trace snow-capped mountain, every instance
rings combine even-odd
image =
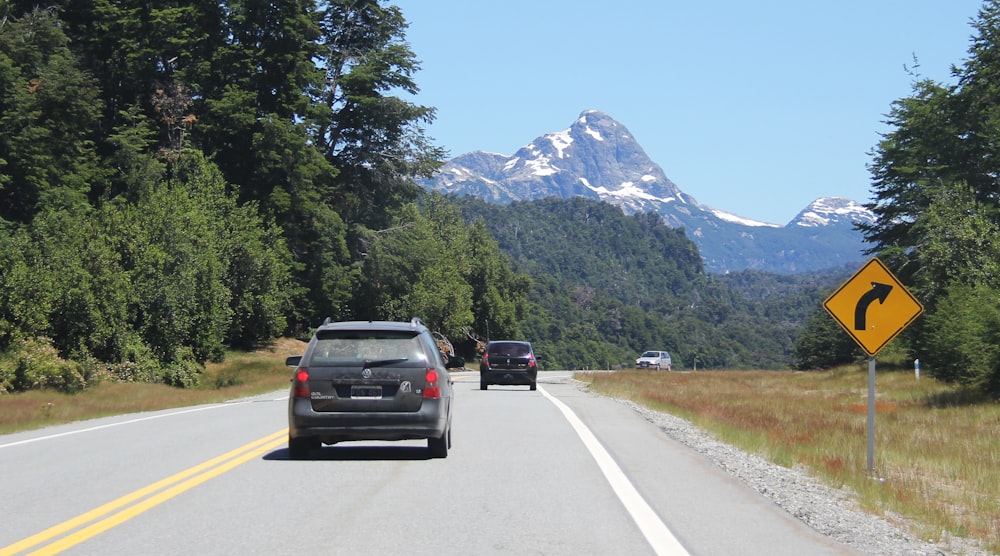
[[[684,227],[689,237],[697,244],[710,273],[749,269],[789,273],[828,268],[862,260],[863,243],[860,233],[853,230],[854,222],[873,222],[875,215],[853,200],[833,197],[817,199],[784,226],[750,220],[730,212],[701,205],[692,197],[682,192],[648,156],[623,125],[598,110],[586,110],[567,129],[539,137],[510,156],[480,151],[463,154],[447,162],[432,179],[421,182],[424,187],[449,194],[477,196],[489,202],[506,203],[553,197],[581,196],[601,200],[620,207],[625,213],[656,212],[672,227]]]
[[[858,202],[840,197],[827,197],[818,199],[812,203],[797,215],[789,225],[794,225],[806,227],[818,227],[841,223],[852,224],[856,222],[871,224],[875,222],[875,215]]]

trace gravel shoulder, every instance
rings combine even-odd
[[[932,542],[915,537],[910,531],[915,530],[900,516],[881,517],[862,511],[853,492],[846,489],[834,489],[799,469],[786,468],[769,462],[760,457],[718,441],[686,420],[672,415],[654,411],[627,400],[617,400],[629,406],[671,438],[702,454],[718,466],[817,531],[864,554],[879,555],[944,555],[989,556],[995,553],[984,550],[974,541],[942,533],[942,539]],[[586,385],[579,382],[581,389],[587,390]]]

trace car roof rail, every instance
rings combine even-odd
[[[411,322],[410,320],[411,325],[415,326],[420,325],[418,326],[423,326],[424,324],[422,320],[418,317],[412,317]]]
[[[331,323],[331,319],[328,315],[328,317],[326,317],[322,324],[323,326],[328,325]]]

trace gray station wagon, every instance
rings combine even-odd
[[[329,319],[315,331],[302,356],[289,357],[285,363],[294,367],[288,409],[289,436],[288,445],[290,458],[297,459],[307,457],[311,449],[344,441],[426,439],[431,457],[445,458],[451,445],[453,386],[448,369],[462,366],[464,361],[457,357],[446,360],[428,329],[416,318],[410,322],[360,321],[330,323]]]

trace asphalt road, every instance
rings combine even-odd
[[[447,459],[428,459],[424,441],[347,443],[321,449],[310,461],[291,461],[286,454],[286,392],[221,404],[108,418],[0,437],[0,556],[11,554],[304,554],[385,555],[462,554],[640,555],[644,554],[747,555],[851,554],[850,550],[819,535],[694,452],[670,439],[624,404],[586,393],[567,381],[568,373],[542,373],[537,392],[520,386],[494,386],[480,392],[477,373],[455,373],[456,393],[452,448]]]

